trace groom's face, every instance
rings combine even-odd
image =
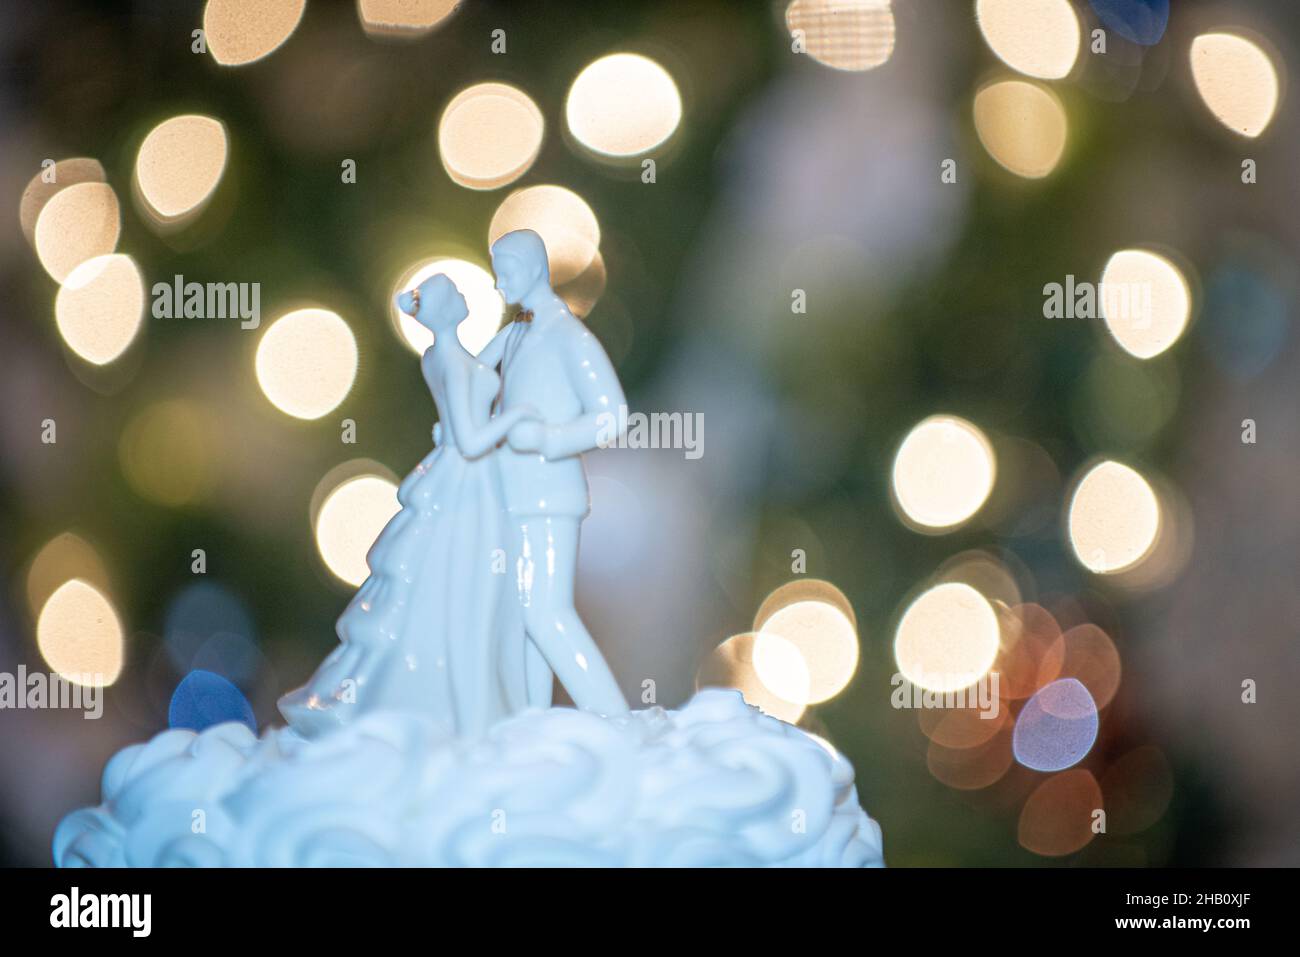
[[[493,255],[493,266],[496,277],[496,287],[508,303],[519,303],[532,287],[533,277],[524,263],[516,257],[503,254]]]

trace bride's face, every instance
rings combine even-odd
[[[411,294],[411,304],[415,307],[414,316],[420,323],[436,333],[452,330],[469,315],[467,303],[452,281],[439,273],[427,280]]]

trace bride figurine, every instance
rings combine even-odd
[[[537,420],[538,414],[529,404],[515,405],[494,417],[490,414],[501,385],[499,375],[469,354],[458,341],[455,328],[469,315],[465,300],[447,276],[437,274],[397,298],[398,307],[435,333],[434,343],[422,356],[421,369],[438,411],[434,448],[403,481],[397,494],[401,508],[383,530],[367,555],[371,573],[336,624],[340,643],[305,686],[280,698],[279,709],[292,727],[308,737],[352,721],[368,711],[387,710],[428,714],[453,734],[470,737],[529,705],[524,617],[506,561],[509,537],[496,462],[500,442],[516,424]]]

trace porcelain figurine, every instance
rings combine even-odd
[[[499,238],[490,251],[498,289],[509,303],[521,305],[521,314],[486,346],[479,358],[502,369],[500,416],[524,415],[508,429],[508,444],[497,456],[511,536],[511,559],[528,638],[529,704],[547,708],[551,704],[552,670],[578,707],[608,715],[625,712],[628,707],[606,662],[573,606],[580,524],[589,511],[589,490],[581,454],[596,448],[608,418],[627,402],[614,368],[598,339],[572,313],[551,287],[547,253],[541,237],[531,230],[518,230]]]
[[[619,382],[601,346],[550,288],[546,249],[535,232],[520,231],[501,238],[492,249],[502,295],[525,310],[474,359],[461,345],[454,330],[469,314],[465,300],[448,278],[438,273],[398,298],[398,306],[435,333],[420,365],[439,414],[436,446],[403,482],[397,493],[401,509],[380,534],[368,556],[371,573],[336,624],[341,643],[304,687],[281,698],[280,710],[293,728],[309,737],[377,709],[430,714],[453,735],[472,736],[527,706],[550,707],[554,672],[579,707],[610,715],[628,709],[612,674],[573,606],[579,526],[590,506],[581,453],[596,447],[596,415],[625,402]]]

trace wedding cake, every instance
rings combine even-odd
[[[379,712],[314,740],[279,727],[257,737],[242,723],[226,723],[203,731],[171,730],[117,753],[103,773],[103,805],[73,812],[54,834],[54,858],[59,866],[822,866],[883,866],[880,828],[859,807],[851,765],[841,756],[797,728],[757,712],[734,691],[706,688],[678,711],[640,710],[614,720],[565,707],[525,712],[504,720],[478,741],[457,740],[420,715]]]

